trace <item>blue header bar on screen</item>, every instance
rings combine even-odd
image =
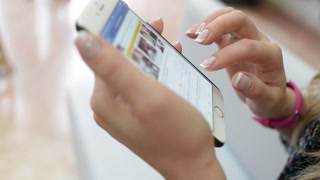
[[[119,1],[111,16],[103,29],[101,33],[101,36],[108,40],[111,43],[113,43],[116,36],[126,16],[129,9],[127,5],[120,1]]]

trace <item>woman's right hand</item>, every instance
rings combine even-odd
[[[261,33],[247,15],[240,11],[232,8],[226,8],[216,11],[187,31],[187,36],[194,39],[197,42],[203,45],[208,45],[216,42],[220,49],[200,65],[209,71],[214,71],[226,68],[231,79],[234,88],[240,97],[249,107],[255,115],[262,117],[280,117],[292,115],[296,100],[294,92],[290,88],[286,88],[286,80],[281,50],[278,45],[273,43],[262,33]]]

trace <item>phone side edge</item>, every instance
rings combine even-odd
[[[213,112],[213,128],[212,126],[213,135],[215,139],[215,146],[217,147],[221,147],[226,141],[226,133],[225,120],[224,105],[224,101],[223,96],[219,89],[218,89],[213,85],[212,84],[213,104],[212,108]],[[221,114],[217,113],[217,110],[220,111]]]

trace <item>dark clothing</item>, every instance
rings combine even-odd
[[[289,143],[282,139],[283,144],[285,145],[289,154],[290,154],[288,160],[284,169],[279,177],[279,179],[289,179],[299,174],[304,170],[309,167],[319,162],[320,160],[319,158],[311,157],[307,153],[314,152],[320,152],[320,118],[316,120],[311,122],[305,129],[299,139],[296,146],[292,147],[290,147]]]

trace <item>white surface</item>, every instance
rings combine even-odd
[[[294,19],[312,30],[320,35],[320,1],[318,0],[267,0],[274,4],[278,6],[281,10],[283,12]]]
[[[80,163],[81,171],[84,179],[93,180],[117,179],[126,180],[131,180],[135,179],[144,180],[159,180],[165,179],[147,164],[125,147],[116,141],[96,124],[93,118],[93,114],[90,107],[90,100],[93,84],[93,75],[89,72],[82,72],[82,76],[88,74],[89,78],[71,88],[70,89],[68,98],[69,102],[73,129],[77,152]],[[233,154],[228,146],[216,149],[217,156],[221,163],[223,168],[228,172],[227,175],[228,179],[246,180],[250,178],[245,170],[243,166]]]
[[[248,108],[241,102],[233,90],[231,86],[229,78],[224,69],[216,72],[207,72],[202,69],[199,64],[218,49],[215,45],[207,46],[200,46],[192,40],[186,38],[184,34],[192,25],[201,21],[212,12],[225,6],[217,0],[202,0],[200,4],[198,0],[189,0],[179,38],[183,47],[183,54],[196,66],[210,79],[218,86],[224,95],[225,105],[225,111],[227,144],[228,144],[234,153],[244,165],[244,168],[247,169],[254,179],[276,179],[284,166],[287,156],[279,140],[277,132],[265,128],[252,120],[252,114]],[[294,55],[283,48],[283,54],[286,73],[288,79],[294,80],[300,88],[305,87],[311,78],[317,71],[300,60]],[[298,71],[302,73],[297,73]]]

